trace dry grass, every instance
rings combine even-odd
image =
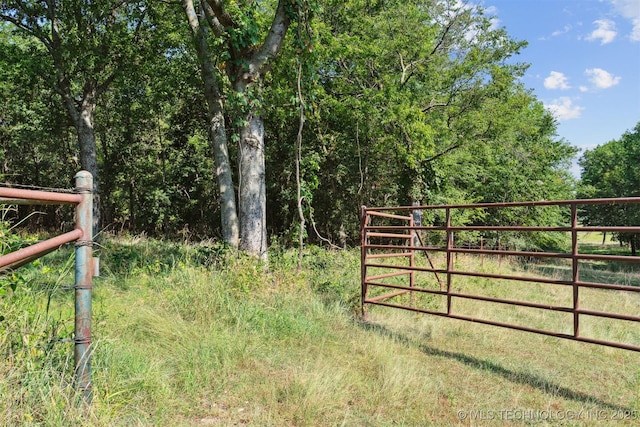
[[[637,363],[637,353],[381,307],[370,308],[367,323],[355,316],[359,291],[359,253],[309,250],[303,270],[296,273],[296,252],[273,251],[271,273],[245,259],[199,248],[195,253],[176,248],[137,242],[132,250],[113,245],[111,267],[105,266],[106,276],[99,280],[94,297],[95,350],[94,359],[94,402],[91,408],[78,408],[73,396],[66,344],[56,345],[56,359],[13,352],[13,364],[0,367],[0,425],[49,425],[284,426],[501,425],[506,423],[539,425],[559,425],[557,417],[583,412],[581,420],[564,420],[564,425],[597,425],[589,416],[635,416],[615,425],[636,425],[640,408],[640,369]],[[559,319],[475,305],[455,307],[486,315],[561,328]],[[567,297],[560,291],[553,295],[543,285],[523,292],[519,297],[557,302]],[[459,282],[459,286],[500,296],[507,292],[500,284]],[[55,296],[50,317],[66,311],[70,295]],[[620,307],[637,313],[640,302],[633,296],[625,296]],[[624,334],[625,328],[599,328],[597,332],[610,336]],[[510,265],[484,260],[484,269],[504,269]],[[599,295],[586,296],[584,301],[603,302]],[[31,294],[36,301],[47,295]],[[422,301],[437,306],[438,301]],[[147,259],[147,267],[138,262]]]

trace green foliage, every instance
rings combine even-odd
[[[13,225],[11,220],[17,209],[13,207],[0,204],[0,255],[4,255],[18,250],[35,242],[35,236],[18,234],[15,230],[15,225]],[[4,300],[5,294],[14,292],[19,287],[24,287],[27,283],[27,278],[19,271],[9,271],[7,272],[0,272],[0,299]],[[0,323],[6,316],[6,307],[0,307]]]
[[[297,137],[301,108],[304,115],[301,157],[301,197],[308,228],[304,231],[313,244],[320,242],[316,232],[334,242],[358,244],[359,206],[460,203],[572,198],[572,184],[567,165],[576,150],[555,137],[556,124],[540,103],[519,80],[527,66],[512,61],[527,43],[512,39],[502,28],[494,28],[486,11],[451,1],[372,2],[361,0],[320,2],[299,0],[284,3],[291,27],[278,54],[244,90],[236,90],[233,83],[262,45],[275,11],[276,2],[238,1],[220,2],[231,20],[222,33],[208,32],[212,63],[221,92],[229,141],[237,143],[250,111],[264,118],[269,233],[283,244],[295,243],[299,225],[295,171]],[[104,13],[119,2],[89,3],[65,4],[59,18],[70,37],[61,41],[72,87],[78,95],[87,74],[110,83],[96,103],[95,122],[104,224],[111,230],[190,239],[220,237],[220,205],[209,133],[211,125],[189,29],[175,4],[163,2],[126,2],[112,20]],[[26,184],[68,187],[70,178],[80,167],[75,137],[60,98],[51,85],[55,67],[34,34],[18,33],[5,23],[0,29],[0,92],[7,101],[0,106],[0,173],[6,180]],[[529,223],[538,212],[521,212],[503,217],[467,217],[466,223]],[[38,225],[50,226],[70,218],[49,207]],[[4,12],[17,3],[29,5],[37,16],[39,2],[2,2]],[[229,145],[230,164],[237,163],[238,143]],[[543,223],[556,224],[559,215],[544,212]],[[302,102],[298,93],[297,72],[301,67]],[[91,22],[98,26],[92,34],[84,34]],[[71,19],[76,6],[81,13],[80,20]]]
[[[585,152],[579,162],[582,169],[579,197],[584,198],[596,198],[629,197],[640,196],[640,121],[632,131],[625,132],[619,140],[614,140]],[[587,225],[631,226],[640,223],[640,209],[634,205],[616,204],[618,205],[596,205],[584,207],[581,212],[581,221]],[[635,256],[637,250],[640,246],[640,235],[629,233],[616,233],[617,238],[622,242],[630,244],[632,252]]]
[[[102,267],[106,276],[126,276],[143,274],[147,275],[164,274],[182,266],[194,264],[209,268],[222,268],[233,259],[229,248],[223,244],[209,241],[204,241],[197,244],[186,245],[182,243],[131,237],[119,239],[118,241],[108,240],[101,245],[100,251],[101,257],[108,260]]]
[[[4,181],[51,186],[68,186],[70,178],[68,170],[76,169],[73,157],[69,152],[70,137],[64,115],[56,95],[46,84],[43,77],[48,75],[48,62],[43,60],[44,50],[33,39],[14,34],[5,23],[0,23],[0,95],[4,101],[0,107],[0,178]]]
[[[353,244],[358,240],[357,219],[360,206],[406,205],[416,201],[427,204],[486,202],[571,198],[573,182],[567,168],[576,150],[566,142],[555,140],[555,124],[551,116],[527,89],[517,81],[527,66],[510,61],[527,44],[509,38],[504,29],[493,29],[484,11],[452,2],[378,2],[351,1],[326,3],[313,24],[314,37],[319,41],[314,52],[316,79],[306,80],[305,96],[311,100],[312,112],[306,116],[304,156],[317,158],[318,172],[305,170],[305,175],[319,182],[313,194],[313,215],[322,234],[338,242],[345,231]],[[264,94],[270,103],[285,106],[269,113],[266,118],[269,180],[274,188],[269,197],[278,213],[272,221],[283,229],[296,220],[290,167],[281,165],[293,165],[293,150],[282,146],[282,141],[294,141],[296,133],[295,52],[287,50],[274,66],[272,79]],[[494,218],[508,223],[527,222],[533,218]],[[557,216],[550,215],[542,220],[549,225],[557,223]],[[471,223],[485,224],[481,218],[467,218]],[[466,37],[472,31],[476,38]]]
[[[50,267],[46,262],[37,261],[12,273],[19,282],[9,293],[3,284],[6,277],[0,277],[0,353],[3,363],[0,385],[0,395],[5,397],[0,405],[1,411],[0,420],[5,425],[31,425],[41,423],[52,425],[70,425],[69,419],[80,416],[79,405],[80,397],[73,386],[73,318],[74,308],[72,298],[63,297],[72,295],[70,283],[64,283],[64,279],[69,277],[70,263]]]
[[[5,205],[0,205],[0,255],[3,255],[19,249],[24,246],[25,242],[22,238],[13,232],[13,227],[9,219],[11,214],[16,212],[18,208]]]
[[[296,252],[276,245],[270,255],[270,272],[258,263],[212,243],[192,246],[141,238],[105,239],[102,250],[105,275],[95,281],[93,297],[93,405],[81,406],[73,384],[73,292],[63,285],[54,292],[42,291],[44,285],[57,281],[69,251],[48,255],[41,263],[51,271],[28,270],[36,286],[17,289],[6,306],[10,311],[0,325],[0,396],[0,424],[69,426],[246,424],[251,425],[420,425],[455,420],[458,407],[508,407],[528,396],[521,409],[546,408],[551,400],[559,407],[575,410],[610,411],[612,406],[638,410],[638,369],[620,375],[620,363],[632,366],[638,356],[632,352],[569,342],[541,336],[380,307],[369,309],[369,322],[358,321],[353,310],[359,301],[359,251],[330,251],[310,246],[298,272]],[[469,292],[556,305],[567,299],[563,286],[550,290],[549,285],[506,287],[492,280],[455,281]],[[539,317],[513,307],[485,312],[472,302],[456,301],[455,309],[473,315],[488,315],[530,326],[548,326],[563,331],[568,321]],[[602,339],[628,338],[636,343],[640,336],[625,325],[621,327],[581,323],[581,333],[597,332]],[[638,298],[630,293],[616,294],[620,314],[633,314]],[[596,310],[614,300],[585,292],[580,302]],[[415,298],[420,307],[442,309],[442,297],[427,295]],[[485,271],[498,272],[498,262],[484,258]],[[634,270],[616,273],[615,278],[637,280]],[[523,274],[503,259],[501,268],[510,274]],[[538,273],[551,266],[528,263],[527,268]],[[611,270],[590,272],[585,266],[581,273],[612,276]],[[588,376],[595,370],[608,378],[606,383]],[[480,263],[478,259],[460,257],[458,263]]]

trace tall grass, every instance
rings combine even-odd
[[[215,244],[186,245],[141,239],[107,241],[101,251],[103,270],[94,290],[93,405],[81,406],[73,388],[72,331],[73,308],[69,253],[52,254],[25,272],[26,283],[0,300],[4,320],[0,324],[0,423],[4,425],[145,425],[188,426],[211,425],[301,426],[482,425],[500,421],[460,419],[458,411],[523,409],[544,410],[598,409],[611,414],[619,410],[640,411],[640,374],[635,353],[384,308],[370,308],[368,322],[361,322],[356,315],[359,302],[359,252],[351,251],[332,252],[316,248],[307,248],[302,269],[297,270],[297,252],[273,247],[268,268]],[[498,294],[506,291],[496,284],[478,282],[467,286]],[[485,260],[485,268],[518,267]],[[541,298],[550,298],[541,287],[530,292]],[[531,424],[554,425],[554,421],[540,418]],[[638,308],[638,300],[628,297],[629,309]],[[632,425],[638,418],[621,423]]]

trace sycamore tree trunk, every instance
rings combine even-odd
[[[239,197],[240,219],[240,248],[251,255],[256,256],[263,261],[267,261],[266,205],[265,164],[264,128],[263,119],[253,112],[247,117],[245,125],[240,131],[239,166]]]
[[[215,160],[216,174],[217,181],[221,199],[221,221],[223,238],[232,248],[237,248],[239,243],[239,226],[234,186],[229,158],[226,133],[225,128],[224,117],[221,109],[209,107],[210,115],[210,136],[212,141]],[[220,104],[219,100],[215,100],[215,104]],[[207,101],[211,106],[211,101]]]
[[[267,263],[266,200],[264,127],[262,118],[249,102],[249,109],[239,133],[239,196],[238,200],[240,219],[240,248]],[[259,85],[266,71],[265,66],[268,61],[278,55],[288,29],[291,23],[287,10],[292,5],[286,0],[279,0],[270,28],[261,46],[255,46],[255,49],[238,49],[231,44],[230,49],[230,57],[235,64],[243,64],[228,67],[227,71],[235,91],[243,96],[238,98],[246,98],[247,91],[251,86]],[[222,14],[217,15],[219,22],[227,22],[238,29],[238,24],[227,20],[223,10],[219,10]],[[221,3],[207,1],[214,9]]]
[[[192,31],[192,36],[198,59],[204,88],[204,92],[208,107],[209,119],[209,134],[213,147],[217,182],[221,200],[221,221],[223,238],[232,248],[237,248],[239,243],[239,225],[235,193],[229,157],[227,142],[227,135],[225,127],[224,110],[221,91],[216,78],[216,71],[207,40],[206,26],[201,24],[207,20],[202,10],[197,14],[192,0],[183,0],[183,7],[187,20]]]
[[[266,71],[266,63],[277,56],[291,22],[291,16],[298,13],[296,3],[289,0],[279,0],[270,27],[261,44],[254,41],[254,30],[258,29],[259,22],[246,22],[227,9],[227,2],[215,0],[200,0],[196,3],[199,7],[197,13],[194,7],[194,0],[181,0],[192,31],[205,83],[206,98],[216,102],[210,103],[210,112],[215,113],[220,112],[216,124],[219,131],[214,138],[214,148],[218,140],[220,147],[227,137],[222,138],[224,112],[224,95],[216,83],[216,77],[222,77],[213,65],[214,61],[207,44],[205,24],[227,49],[228,58],[225,62],[225,70],[234,91],[241,96],[237,99],[244,99],[250,86],[259,85]],[[244,110],[243,115],[244,123],[239,130],[238,179],[239,248],[251,255],[267,262],[266,203],[264,127],[263,120],[249,101],[249,111]],[[221,185],[221,193],[223,188],[233,191],[230,170],[228,185]],[[231,209],[231,196],[223,207]],[[221,151],[216,152],[216,162]],[[254,4],[250,7],[260,7]]]
[[[419,209],[412,209],[412,215],[414,226],[418,227],[422,226],[423,214],[423,210]],[[421,238],[417,229],[415,232],[413,238],[413,246],[422,246]],[[422,202],[421,200],[412,199],[412,206],[417,207],[421,206]]]

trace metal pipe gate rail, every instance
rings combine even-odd
[[[92,233],[93,211],[93,177],[88,171],[79,171],[75,177],[75,187],[72,193],[34,190],[0,187],[0,204],[20,204],[33,205],[56,204],[76,204],[75,219],[76,226],[74,230],[5,255],[0,256],[0,273],[13,270],[34,260],[60,247],[61,245],[75,241],[75,306],[74,361],[76,386],[80,391],[84,400],[89,402],[91,398],[92,383],[91,378],[91,300],[92,278],[97,267],[97,260],[92,257],[93,238]]]
[[[585,309],[580,307],[580,290],[585,289],[599,289],[614,292],[640,292],[640,286],[634,286],[586,281],[580,279],[580,263],[585,261],[640,263],[640,257],[579,253],[578,232],[640,233],[640,226],[580,226],[578,219],[579,206],[604,205],[635,205],[634,209],[640,209],[640,198],[626,198],[527,202],[369,208],[362,206],[361,211],[361,314],[366,317],[365,305],[378,305],[546,335],[640,352],[640,346],[621,342],[614,342],[580,335],[580,321],[584,316],[640,323],[640,316]],[[569,287],[572,302],[563,306],[540,302],[522,301],[483,295],[475,295],[455,291],[452,285],[455,277],[474,277],[511,282],[526,282]],[[573,318],[572,333],[567,333],[458,314],[454,310],[454,301],[476,301],[563,313]],[[462,271],[455,268],[456,254],[471,254],[483,261],[485,255],[500,259],[508,257],[523,259],[565,259],[571,264],[571,279],[509,275],[480,271]],[[569,210],[569,221],[566,226],[493,226],[453,225],[452,214],[470,210],[489,212],[501,209],[545,209],[550,208]],[[487,249],[484,245],[457,245],[455,235],[464,232],[474,232],[481,235],[513,232],[524,233],[569,233],[571,237],[571,253],[516,250],[499,246]],[[415,296],[428,294],[446,299],[442,309],[415,307]],[[437,279],[437,286],[429,288],[417,285],[417,276],[432,275]],[[425,233],[442,235],[439,245],[423,244],[421,236]],[[429,253],[445,253],[445,268],[436,268]],[[424,213],[441,218],[437,225],[422,225],[420,219]],[[429,266],[417,266],[417,257],[423,252]],[[405,298],[398,301],[399,296],[409,294],[409,302]]]

